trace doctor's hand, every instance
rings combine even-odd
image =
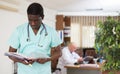
[[[44,63],[49,61],[49,59],[47,58],[38,58],[37,61],[39,63],[44,64]]]
[[[81,56],[78,60],[78,62],[82,62],[83,60],[83,58]]]
[[[28,60],[24,59],[26,60],[21,60],[20,62],[26,65],[30,65],[34,63],[36,61],[33,59],[26,59]]]

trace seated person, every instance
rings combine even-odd
[[[87,56],[85,57],[84,58],[84,63],[83,61],[84,65],[85,63],[84,64],[85,61],[88,62],[87,64],[95,64],[94,60],[92,59],[95,59],[91,56]]]
[[[68,44],[68,46],[63,48],[62,51],[62,56],[59,58],[58,62],[57,67],[58,68],[61,70],[59,74],[68,74],[66,72],[66,68],[63,67],[70,64],[73,64],[78,63],[83,61],[83,58],[78,55],[75,51],[77,48],[76,44],[72,42]]]

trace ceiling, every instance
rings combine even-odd
[[[87,11],[94,12],[114,12],[118,14],[119,14],[120,10],[120,0],[26,0],[29,2],[38,2],[42,4],[44,6],[50,9],[57,10],[59,12],[64,12],[62,13],[67,12],[89,12]]]

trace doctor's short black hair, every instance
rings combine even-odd
[[[41,4],[37,3],[33,3],[29,5],[27,10],[27,14],[36,15],[40,15],[42,18],[44,15],[44,10]]]

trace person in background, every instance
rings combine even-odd
[[[83,60],[83,58],[78,55],[75,51],[77,48],[76,44],[72,42],[67,45],[69,46],[64,47],[62,50],[62,55],[59,59],[58,61],[57,68],[61,70],[60,72],[59,70],[59,74],[68,74],[66,72],[66,68],[63,67],[70,64],[74,65],[76,63],[82,62]]]
[[[42,5],[38,3],[31,3],[27,9],[28,21],[28,23],[23,24],[17,27],[11,36],[8,42],[10,46],[9,48],[9,52],[13,52],[17,53],[17,52],[28,57],[32,57],[31,58],[23,60],[12,57],[8,57],[15,62],[17,62],[18,67],[17,72],[17,74],[51,74],[51,60],[58,59],[61,55],[61,48],[60,46],[62,42],[59,37],[55,29],[52,28],[43,23],[42,21],[44,18],[44,11]],[[52,49],[56,51],[52,57],[50,53]],[[33,66],[29,66],[30,63]]]

